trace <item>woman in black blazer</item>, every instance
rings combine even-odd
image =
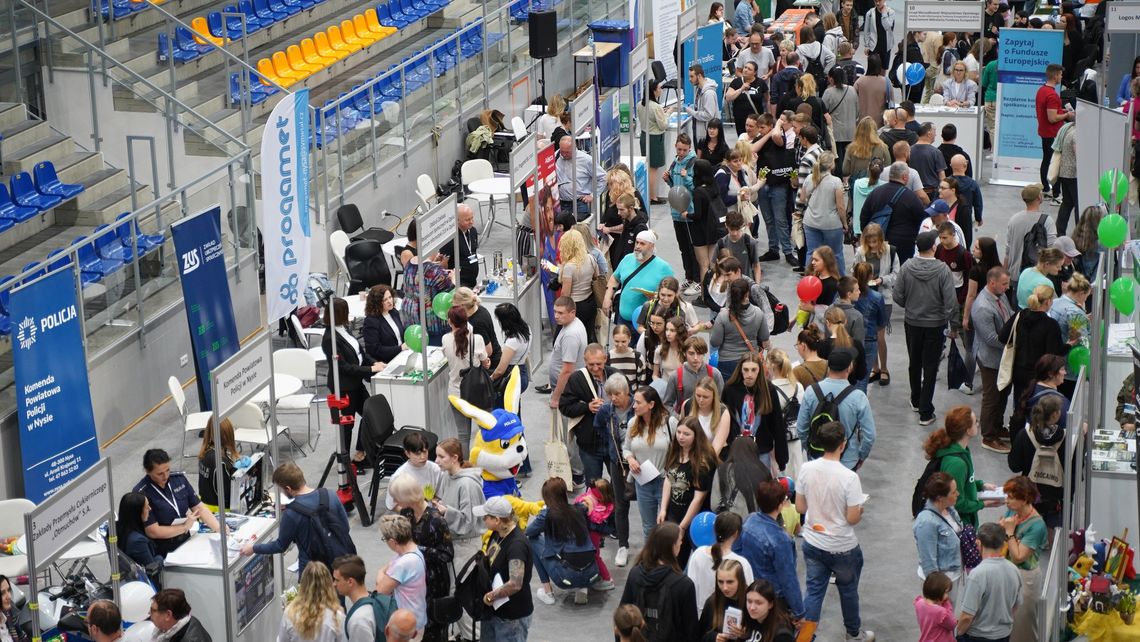
[[[395,309],[395,301],[394,290],[386,284],[380,284],[370,288],[365,305],[365,317],[361,330],[364,343],[364,352],[376,361],[388,363],[406,348],[402,339],[405,327],[402,321],[399,311]]]
[[[350,403],[341,413],[350,413],[358,417],[362,414],[364,404],[369,396],[367,382],[375,372],[383,370],[385,364],[371,358],[348,329],[349,312],[347,302],[341,298],[334,298],[326,308],[324,321],[326,329],[322,339],[322,349],[329,363],[333,363],[332,352],[333,327],[336,331],[336,364],[341,394],[348,397]],[[353,461],[360,464],[365,458],[359,433]],[[330,392],[334,390],[333,370],[330,366],[327,383]],[[347,449],[350,433],[342,431],[343,447]]]

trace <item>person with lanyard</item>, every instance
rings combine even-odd
[[[215,532],[219,531],[220,525],[214,514],[208,511],[197,495],[183,472],[171,472],[170,457],[163,449],[148,449],[144,455],[143,464],[147,475],[133,487],[133,492],[141,493],[147,497],[151,510],[144,525],[146,535],[154,541],[158,555],[166,555],[188,540],[199,519]]]
[[[474,212],[468,205],[460,203],[456,208],[456,234],[458,238],[459,258],[455,258],[455,243],[446,243],[440,248],[439,253],[447,258],[446,267],[458,269],[459,285],[464,287],[473,288],[477,285],[479,272],[479,233],[474,224]]]

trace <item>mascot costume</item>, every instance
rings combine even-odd
[[[527,447],[524,434],[524,427],[517,413],[520,397],[519,371],[517,366],[511,369],[504,396],[504,407],[490,412],[481,409],[454,395],[449,396],[450,403],[460,412],[474,421],[478,427],[471,445],[470,458],[472,465],[483,469],[483,490],[487,499],[497,496],[519,496],[519,488],[515,477],[527,455]]]

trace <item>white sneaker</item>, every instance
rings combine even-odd
[[[974,393],[973,387],[968,384],[964,383],[957,389],[964,394],[972,396]]]
[[[588,589],[583,588],[575,590],[574,603],[578,605],[583,605],[588,603]]]
[[[593,583],[590,588],[600,591],[610,591],[615,589],[615,585],[613,581],[609,580],[600,579]]]
[[[867,630],[863,630],[856,636],[847,635],[845,638],[847,642],[872,642],[876,639],[873,631]]]
[[[540,586],[536,592],[537,599],[547,605],[556,605],[556,599],[552,593],[547,593],[544,588]]]
[[[615,555],[615,564],[619,567],[624,567],[628,564],[629,551],[628,547],[623,546],[619,547]]]

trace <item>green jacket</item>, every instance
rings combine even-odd
[[[948,474],[956,481],[959,494],[955,507],[963,521],[975,527],[978,527],[978,513],[985,505],[977,496],[977,492],[984,489],[984,481],[974,478],[974,467],[970,451],[956,442],[934,453],[936,457],[942,457],[940,471]]]
[[[997,60],[989,62],[984,66],[980,75],[980,85],[984,92],[984,103],[992,103],[996,102],[997,80]]]

